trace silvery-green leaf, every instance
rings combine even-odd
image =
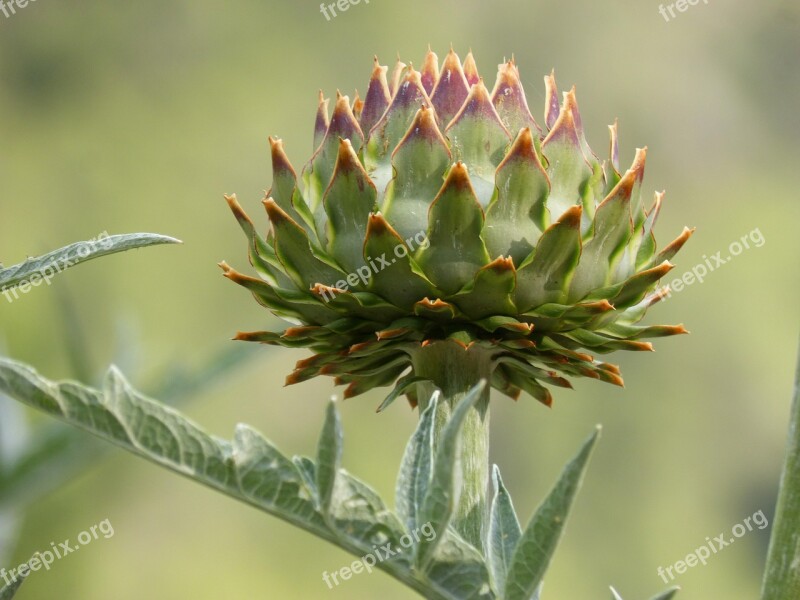
[[[0,507],[24,506],[54,489],[106,456],[108,447],[93,439],[87,437],[80,432],[57,423],[42,427],[25,443],[18,446],[14,458],[7,464],[0,487]],[[183,402],[191,395],[210,389],[232,371],[246,364],[256,353],[246,345],[229,345],[213,354],[194,369],[190,370],[174,363],[166,367],[147,388],[155,395],[166,399],[172,404]],[[0,399],[0,430],[6,423],[14,433],[22,430],[17,419],[13,419],[7,411],[20,406],[9,399]],[[9,452],[2,452],[3,456],[11,458]],[[9,439],[1,433],[0,439]]]
[[[451,529],[445,532],[442,540],[435,549],[432,557],[426,568],[425,574],[430,583],[454,600],[492,600],[497,597],[491,590],[489,574],[483,557],[480,552]]]
[[[376,491],[344,470],[340,470],[332,498],[327,520],[337,534],[356,543],[363,554],[373,551],[375,546],[384,547],[389,543],[395,551],[394,555],[388,557],[384,560],[406,570],[410,569],[413,562],[413,550],[411,546],[407,548],[401,545],[401,539],[404,534],[404,528],[398,517],[388,509]]]
[[[792,404],[785,462],[783,468],[775,515],[772,524],[772,531],[762,589],[762,600],[786,600],[797,597],[800,592],[800,357],[799,355],[795,377],[794,398]]]
[[[680,588],[676,586],[658,594],[650,599],[652,600],[670,600],[676,595]],[[610,589],[614,600],[623,600],[622,596],[617,591],[613,586]]]
[[[424,524],[430,524],[437,535],[433,540],[420,540],[417,556],[417,564],[424,567],[427,563],[451,521],[459,499],[461,483],[458,478],[459,471],[457,467],[461,429],[469,412],[480,397],[486,384],[485,380],[481,381],[469,391],[454,409],[452,415],[442,431],[435,454],[432,479],[419,512],[418,521]]]
[[[398,475],[396,487],[396,506],[398,514],[405,524],[409,531],[418,526],[417,513],[422,505],[428,489],[432,475],[433,456],[433,439],[435,416],[438,404],[438,393],[435,393],[428,406],[422,414],[418,426],[406,447]]]
[[[651,600],[670,600],[676,595],[680,588],[676,586],[654,596]]]
[[[342,451],[343,436],[340,416],[333,400],[328,405],[324,424],[318,446],[317,458],[316,481],[320,503],[323,511],[327,513],[330,508],[337,477],[340,467]]]
[[[495,589],[502,598],[505,590],[506,576],[515,549],[522,533],[511,498],[502,481],[499,468],[496,464],[493,470],[493,482],[495,493],[491,506],[487,548],[487,558]]]
[[[227,441],[208,434],[180,413],[135,391],[116,369],[110,370],[102,391],[71,382],[48,381],[26,365],[0,357],[0,391],[30,406],[83,429],[153,462],[284,520],[335,544],[360,558],[373,550],[376,543],[396,546],[403,541],[404,526],[371,488],[342,469],[334,476],[327,517],[318,510],[314,491],[307,483],[310,473],[323,482],[322,489],[328,489],[331,474],[319,478],[320,465],[311,468],[305,460],[291,461],[259,433],[246,425],[238,425],[233,441]],[[457,596],[442,589],[423,574],[412,568],[412,551],[407,551],[375,565],[430,600],[460,600]],[[336,463],[337,430],[336,419],[329,415],[323,454],[325,464]],[[437,565],[435,556],[428,564]],[[476,570],[480,565],[473,564],[469,569]]]
[[[163,244],[182,243],[174,238],[157,234],[143,233],[111,235],[91,240],[75,243],[35,258],[31,258],[19,264],[6,268],[0,267],[0,291],[15,296],[14,288],[27,284],[35,286],[66,269],[96,258],[141,247]]]

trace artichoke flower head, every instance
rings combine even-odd
[[[394,383],[391,400],[404,392],[415,405],[415,385],[421,381],[416,359],[428,345],[447,340],[467,350],[480,349],[491,361],[491,386],[516,399],[523,390],[549,406],[553,400],[547,385],[570,387],[566,377],[583,376],[622,385],[619,369],[593,356],[617,350],[652,350],[647,338],[686,333],[682,326],[642,326],[637,324],[666,291],[657,284],[672,267],[670,260],[693,232],[685,228],[678,238],[659,250],[652,232],[663,200],[660,192],[646,207],[640,197],[646,150],[638,149],[630,169],[620,171],[617,126],[610,126],[610,157],[600,161],[586,141],[574,89],[559,97],[553,73],[545,77],[544,118],[541,127],[532,117],[514,60],[501,64],[491,93],[480,77],[471,54],[462,62],[451,49],[439,70],[437,56],[429,51],[420,72],[398,61],[391,74],[376,59],[365,97],[353,100],[338,93],[331,115],[321,92],[315,127],[314,154],[298,178],[279,140],[271,138],[273,184],[264,202],[271,228],[263,238],[233,195],[226,199],[249,241],[249,259],[259,278],[243,274],[222,263],[225,276],[250,290],[258,302],[294,325],[282,332],[263,331],[237,334],[237,339],[313,350],[313,356],[298,363],[286,383],[295,383],[325,373],[348,385],[345,398]]]

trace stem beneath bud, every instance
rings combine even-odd
[[[431,342],[418,350],[411,359],[416,375],[432,380],[433,384],[422,384],[419,391],[420,413],[424,411],[436,387],[442,391],[434,429],[434,448],[438,443],[442,430],[451,417],[454,408],[470,389],[484,379],[488,382],[491,376],[492,362],[492,352],[475,344],[468,349],[455,342],[448,340]],[[461,436],[461,449],[458,468],[461,472],[461,493],[452,524],[466,541],[483,551],[484,529],[488,510],[486,498],[489,480],[489,397],[491,387],[487,385],[478,401],[467,417]]]

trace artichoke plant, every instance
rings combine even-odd
[[[345,396],[355,396],[375,387],[395,385],[379,409],[405,394],[421,414],[400,464],[393,510],[374,489],[342,468],[343,432],[337,404],[329,402],[315,457],[285,454],[251,426],[239,424],[231,440],[212,435],[178,411],[137,391],[115,367],[110,370],[101,388],[47,379],[25,364],[0,356],[0,392],[342,547],[359,559],[321,578],[329,589],[356,574],[378,568],[429,600],[541,600],[543,582],[599,433],[594,430],[523,529],[496,464],[491,472],[492,498],[488,503],[488,406],[491,387],[515,399],[524,391],[549,406],[553,399],[546,386],[569,387],[568,376],[584,376],[622,385],[618,368],[593,357],[617,349],[650,350],[643,338],[685,333],[682,326],[638,326],[647,309],[667,293],[657,283],[692,232],[689,228],[659,252],[652,233],[664,194],[646,208],[640,198],[646,151],[638,149],[630,170],[620,172],[616,123],[611,128],[610,158],[601,162],[587,144],[573,88],[559,103],[554,74],[547,75],[543,128],[532,118],[514,60],[502,64],[491,94],[481,80],[471,54],[463,64],[452,50],[439,71],[437,55],[429,51],[420,73],[398,61],[390,77],[376,59],[365,100],[338,95],[332,116],[321,96],[315,130],[315,151],[299,180],[279,141],[271,138],[274,183],[264,202],[272,228],[263,238],[233,196],[227,199],[248,239],[250,260],[260,278],[243,275],[223,263],[224,275],[249,289],[263,305],[294,324],[283,332],[242,333],[239,339],[313,350],[314,356],[299,362],[289,384],[325,373],[348,385]],[[790,443],[764,585],[763,599],[795,598],[798,589],[797,548],[800,399],[795,398]],[[27,290],[54,267],[138,246],[177,241],[164,236],[139,235],[110,237],[102,252],[88,253],[81,243],[7,269],[0,268],[0,291]],[[11,600],[26,575],[21,575],[0,588],[0,600]],[[678,589],[673,587],[652,600],[671,600]],[[13,469],[0,477],[12,482],[18,473]]]
[[[382,386],[395,385],[379,410],[403,393],[423,410],[433,389],[441,390],[450,407],[481,379],[515,400],[523,390],[547,406],[553,402],[548,386],[571,387],[567,377],[584,376],[622,386],[619,368],[593,356],[616,350],[652,350],[645,338],[685,333],[683,326],[638,326],[648,308],[664,296],[657,283],[673,267],[669,261],[693,232],[687,228],[673,241],[658,251],[653,231],[664,195],[658,192],[649,207],[640,198],[646,150],[638,149],[630,169],[620,171],[617,125],[610,126],[610,157],[602,162],[587,144],[574,88],[559,98],[554,73],[545,77],[546,98],[542,128],[532,117],[514,59],[500,65],[491,93],[479,75],[471,53],[463,63],[451,49],[439,71],[435,53],[428,51],[421,72],[399,61],[391,74],[376,59],[364,100],[338,94],[331,116],[321,95],[314,132],[315,151],[299,178],[278,139],[270,138],[274,184],[263,202],[272,228],[262,238],[234,196],[226,197],[249,242],[249,259],[260,277],[250,277],[222,263],[226,277],[249,289],[262,305],[295,324],[282,332],[262,331],[237,334],[237,339],[313,350],[314,355],[299,362],[286,383],[296,383],[324,373],[347,385],[345,398]],[[461,532],[475,544],[479,541],[489,462],[469,458],[488,455],[488,389],[465,428],[465,491],[460,502]]]
[[[223,263],[226,276],[249,289],[260,303],[297,325],[282,332],[241,333],[238,339],[313,349],[314,357],[299,363],[287,382],[294,383],[325,373],[349,385],[344,397],[355,396],[378,386],[396,385],[390,399],[405,392],[416,405],[420,382],[437,379],[442,363],[428,358],[457,346],[475,363],[475,377],[488,379],[493,387],[516,399],[523,390],[549,406],[553,396],[543,384],[568,387],[566,376],[587,376],[621,386],[618,367],[597,360],[590,354],[653,348],[641,339],[685,333],[683,326],[638,326],[648,307],[663,297],[656,284],[672,267],[669,261],[692,233],[689,229],[658,252],[653,233],[663,193],[647,208],[640,197],[646,150],[639,149],[629,170],[620,172],[616,123],[611,128],[610,158],[601,163],[586,142],[574,89],[564,94],[560,105],[554,75],[547,75],[544,132],[531,115],[514,60],[501,65],[491,93],[478,75],[470,54],[464,65],[451,49],[439,73],[436,55],[429,51],[421,73],[398,62],[390,81],[376,58],[366,97],[353,102],[339,93],[330,119],[326,100],[320,99],[314,138],[316,150],[298,178],[279,140],[271,138],[273,185],[264,202],[272,228],[263,239],[233,196],[227,200],[249,240],[251,262],[262,278],[245,276]]]

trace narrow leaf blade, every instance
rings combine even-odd
[[[493,578],[494,586],[500,597],[504,595],[507,573],[516,547],[522,534],[521,528],[510,496],[501,479],[499,468],[495,464],[493,472],[493,481],[495,492],[491,508],[490,517],[487,549],[488,553],[488,564]]]
[[[318,445],[316,479],[320,503],[324,513],[329,511],[341,462],[343,439],[342,427],[339,413],[333,400],[328,405],[324,424]]]
[[[433,455],[433,440],[435,416],[438,404],[438,391],[432,398],[428,406],[422,414],[418,425],[405,450],[396,484],[396,504],[398,514],[410,532],[418,525],[417,514],[423,502],[429,486],[432,475]]]
[[[762,600],[779,600],[800,597],[800,358],[799,356],[795,382],[795,392],[791,416],[787,453],[781,480],[780,490],[777,504],[762,590]]]
[[[177,239],[162,235],[147,233],[113,235],[97,239],[74,243],[41,256],[29,259],[19,264],[6,268],[0,268],[0,291],[9,293],[15,288],[26,283],[37,285],[34,281],[49,278],[69,268],[93,259],[128,250],[155,245],[182,243]]]
[[[679,590],[680,592],[680,587],[676,586],[654,596],[651,600],[670,600],[676,595]]]

